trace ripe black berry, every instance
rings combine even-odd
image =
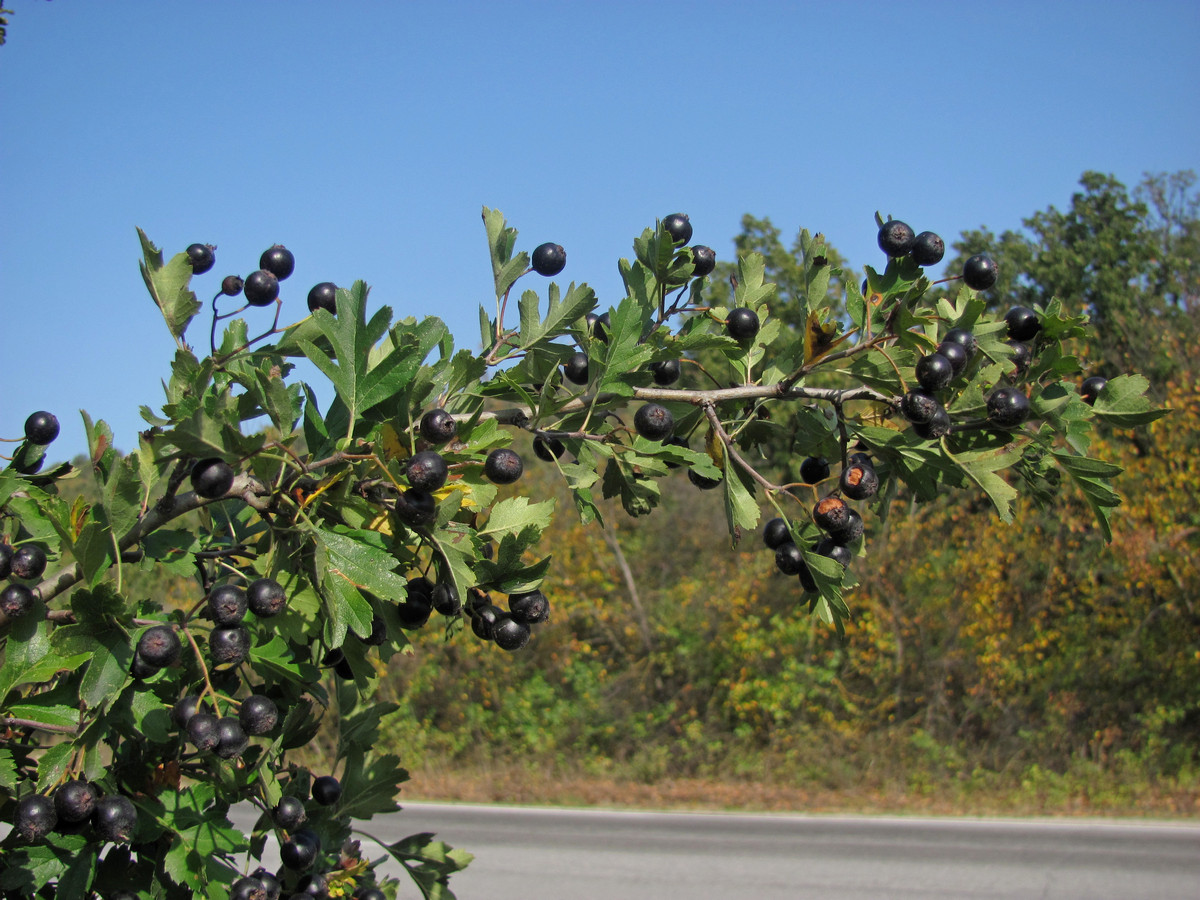
[[[210,592],[207,599],[207,605],[209,614],[215,623],[220,626],[230,626],[239,624],[243,620],[248,607],[248,599],[245,591],[235,585],[226,583],[214,587]]]
[[[831,496],[823,499],[814,506],[813,518],[816,525],[827,532],[845,527],[849,517],[849,507],[841,498]]]
[[[291,275],[294,270],[295,262],[294,255],[282,245],[277,244],[262,253],[260,257],[260,269],[274,275],[277,280],[282,281]]]
[[[309,829],[302,829],[292,834],[280,847],[280,857],[284,865],[292,870],[299,871],[311,867],[320,851],[320,841],[317,835]]]
[[[1018,306],[1010,309],[1005,315],[1008,337],[1014,341],[1024,342],[1032,340],[1041,329],[1041,323],[1036,312],[1026,307]]]
[[[818,591],[818,587],[814,578],[806,562],[798,573],[798,579],[804,591],[814,593]]]
[[[215,749],[219,742],[218,719],[215,715],[201,712],[196,712],[187,722],[186,729],[189,741],[198,749],[202,751],[207,751]]]
[[[25,439],[31,444],[44,446],[53,442],[60,432],[60,427],[57,418],[52,413],[45,411],[38,411],[31,414],[26,420],[24,426]]]
[[[100,795],[95,786],[85,780],[75,779],[62,784],[54,793],[54,808],[59,819],[69,823],[77,823],[89,819],[93,814]]]
[[[315,778],[312,784],[312,797],[321,805],[329,806],[337,803],[342,794],[342,788],[338,779],[330,775],[325,775]]]
[[[411,489],[399,495],[396,500],[395,512],[402,522],[413,527],[431,524],[436,519],[437,502],[433,495],[427,492],[416,489]]]
[[[35,600],[32,590],[23,584],[14,583],[6,586],[0,593],[0,612],[10,618],[18,618],[28,613],[32,608]]]
[[[1080,394],[1083,400],[1090,405],[1094,404],[1100,393],[1105,387],[1107,383],[1107,379],[1101,376],[1091,376],[1083,381],[1080,387]]]
[[[35,544],[25,544],[15,549],[10,565],[12,575],[18,578],[27,579],[39,578],[44,572],[47,566],[47,557],[45,551],[39,546]]]
[[[433,609],[433,597],[434,585],[426,577],[415,577],[408,580],[406,584],[406,598],[397,605],[397,613],[402,628],[413,629],[419,628],[427,622]]]
[[[968,352],[957,342],[944,341],[938,345],[936,352],[949,362],[953,379],[957,378],[965,369],[969,359]]]
[[[710,247],[703,245],[696,245],[691,250],[694,264],[693,275],[696,277],[703,277],[709,275],[714,271],[716,263],[715,251]]]
[[[251,694],[243,700],[239,712],[238,719],[247,735],[260,736],[268,733],[273,730],[278,722],[279,716],[277,705],[268,697],[258,694]]]
[[[272,873],[261,866],[252,873],[251,877],[258,879],[262,885],[265,892],[265,900],[279,900],[282,889],[279,879]]]
[[[952,343],[960,345],[966,353],[968,360],[973,356],[977,346],[977,343],[971,331],[961,328],[955,328],[948,331],[944,336],[943,343]]]
[[[854,500],[861,500],[868,499],[877,493],[879,486],[878,476],[872,466],[860,464],[853,464],[844,469],[840,478],[840,486],[844,495]]]
[[[472,611],[472,618],[471,625],[473,633],[482,640],[491,640],[495,624],[504,613],[500,608],[489,603],[478,606]]]
[[[807,484],[816,484],[830,476],[830,467],[828,461],[823,457],[806,457],[801,463],[799,472],[801,481]]]
[[[221,288],[221,293],[226,296],[234,297],[240,295],[244,285],[244,281],[240,276],[234,275],[228,275],[223,278]]]
[[[206,244],[194,243],[187,247],[185,251],[190,265],[194,274],[198,275],[203,274],[211,270],[215,263],[215,247]]]
[[[557,438],[547,438],[542,435],[536,435],[533,440],[533,449],[535,456],[544,461],[549,462],[562,457],[566,448],[562,441]]]
[[[432,603],[435,610],[440,614],[446,616],[453,616],[461,612],[462,604],[457,588],[451,583],[441,582],[434,587],[432,594]]]
[[[429,410],[423,414],[419,424],[419,430],[423,438],[431,444],[438,445],[445,444],[455,437],[457,430],[457,422],[453,416],[443,408],[438,407]]]
[[[600,315],[590,313],[585,316],[585,321],[592,335],[596,340],[607,343],[608,337],[608,332],[611,327],[611,315],[607,312]]]
[[[1014,366],[1014,371],[1017,376],[1021,376],[1028,370],[1032,360],[1032,351],[1029,345],[1023,342],[1009,341],[1008,344],[1012,349],[1012,359]]]
[[[881,227],[878,233],[878,244],[881,250],[888,256],[892,258],[903,257],[909,253],[915,240],[915,234],[912,228],[904,222],[897,220],[890,220]]]
[[[11,563],[15,552],[13,547],[9,544],[5,543],[0,543],[0,579],[9,577],[11,569]]]
[[[314,312],[318,309],[323,309],[335,315],[337,311],[336,302],[337,286],[331,282],[321,282],[311,288],[307,296],[307,305],[310,312]]]
[[[302,800],[294,796],[283,796],[272,812],[272,817],[276,825],[285,831],[294,831],[307,820],[305,806]]]
[[[662,221],[662,225],[671,237],[674,243],[685,245],[691,240],[693,229],[688,216],[682,213],[675,213],[665,217]]]
[[[425,450],[417,453],[409,458],[407,465],[407,477],[413,488],[428,492],[438,491],[445,483],[448,475],[448,467],[441,455],[435,451]]]
[[[748,308],[739,307],[730,310],[726,323],[726,329],[729,336],[740,342],[752,340],[758,333],[760,326],[759,318],[755,312]]]
[[[216,499],[225,495],[232,487],[235,475],[233,468],[219,458],[211,457],[197,461],[192,467],[190,474],[190,479],[193,489],[198,496],[207,499]]]
[[[182,698],[175,703],[172,709],[172,718],[179,728],[186,730],[189,722],[200,710],[200,696],[190,695]]]
[[[861,537],[864,532],[864,523],[858,512],[850,507],[846,525],[828,532],[830,538],[838,544],[847,545]]]
[[[783,518],[777,517],[768,521],[764,526],[762,535],[765,546],[769,549],[777,550],[782,545],[792,540],[787,522]]]
[[[995,390],[988,396],[986,405],[988,422],[999,428],[1015,428],[1024,422],[1030,414],[1029,400],[1023,392],[1016,388],[1010,387],[1003,387]]]
[[[635,428],[639,435],[649,440],[660,441],[671,435],[674,428],[674,417],[668,408],[656,403],[646,403],[636,411],[634,418]]]
[[[523,472],[523,463],[519,455],[513,450],[506,448],[499,448],[490,452],[485,461],[484,472],[485,477],[492,482],[499,485],[505,485],[514,483],[520,478]]]
[[[330,900],[329,885],[329,880],[324,874],[312,873],[300,879],[297,883],[297,894],[293,894],[292,897],[311,898],[318,900]]]
[[[913,431],[921,438],[927,440],[936,440],[949,434],[952,428],[951,420],[947,411],[939,404],[931,418],[925,422],[913,422]]]
[[[926,391],[914,389],[905,394],[901,401],[901,413],[907,420],[915,425],[927,424],[937,415],[939,410],[944,411],[942,405],[938,399]]]
[[[788,540],[775,549],[775,560],[777,568],[785,575],[798,575],[804,565],[802,552],[794,542]]]
[[[277,277],[267,270],[259,269],[247,276],[243,284],[244,297],[251,306],[261,307],[269,305],[277,299],[279,294],[279,283]]]
[[[271,578],[259,578],[249,584],[246,590],[246,595],[248,607],[257,617],[266,618],[279,614],[286,606],[288,598],[282,586]]]
[[[353,900],[386,900],[386,896],[383,891],[378,888],[370,888],[356,893]]]
[[[933,353],[922,357],[916,364],[916,377],[923,390],[933,393],[943,389],[949,384],[954,375],[952,365],[949,359],[941,353]]]
[[[589,362],[588,355],[581,350],[572,354],[563,365],[564,376],[567,380],[579,385],[587,385],[589,378]]]
[[[915,236],[910,252],[911,257],[917,265],[924,267],[934,265],[941,261],[945,252],[945,245],[943,239],[935,233],[928,231],[923,231]]]
[[[240,755],[249,744],[249,737],[238,719],[230,716],[220,718],[217,727],[218,743],[214,750],[215,754],[222,759],[232,759]]]
[[[564,248],[560,245],[552,243],[543,243],[534,249],[531,258],[531,264],[534,271],[543,276],[550,277],[558,274],[564,269],[566,262],[566,254]]]
[[[711,490],[717,488],[722,484],[723,478],[712,478],[699,474],[695,469],[688,469],[688,478],[695,486],[702,490]]]
[[[523,648],[528,644],[530,637],[530,627],[509,614],[501,613],[492,627],[492,640],[502,649],[510,652],[514,652]]]
[[[268,891],[262,880],[256,876],[244,876],[234,881],[230,887],[229,900],[267,900]]]
[[[540,590],[510,594],[508,600],[509,609],[514,619],[527,625],[540,624],[548,620],[550,611],[549,601]]]
[[[136,654],[148,664],[157,668],[162,668],[170,665],[178,659],[181,651],[181,642],[174,629],[166,625],[156,625],[148,628],[141,635],[136,646]]]
[[[852,557],[850,550],[844,544],[836,542],[831,536],[820,539],[814,548],[816,553],[834,560],[840,564],[844,569],[849,567]]]
[[[668,386],[678,381],[681,373],[681,365],[679,359],[651,363],[650,368],[653,375],[654,382],[661,386]]]
[[[987,290],[995,285],[998,277],[998,267],[994,260],[982,253],[969,258],[964,264],[962,277],[966,285],[971,289],[977,291]]]
[[[118,843],[129,843],[137,823],[137,812],[131,800],[123,795],[106,795],[98,801],[92,819],[92,823],[98,836],[103,840]]]
[[[250,644],[250,635],[247,629],[241,625],[215,627],[209,636],[209,654],[213,663],[220,666],[233,667],[245,661],[249,654]]]
[[[55,827],[58,819],[54,803],[46,796],[39,794],[32,794],[22,799],[18,804],[14,824],[14,830],[20,839],[26,842],[34,842],[44,839]]]

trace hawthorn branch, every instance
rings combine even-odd
[[[703,404],[703,411],[711,426],[723,443],[725,450],[735,462],[766,490],[773,493],[780,492],[790,494],[783,486],[774,484],[763,476],[739,454],[731,437],[725,430],[712,404]]]

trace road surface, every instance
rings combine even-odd
[[[388,841],[430,830],[451,845],[469,850],[477,857],[467,870],[452,877],[450,885],[460,900],[595,900],[615,898],[652,898],[656,900],[805,900],[909,900],[914,897],[982,900],[1200,900],[1200,825],[1123,823],[1081,820],[1002,820],[629,812],[413,803],[398,814],[370,821],[369,830]],[[400,898],[420,897],[410,883],[402,888]],[[253,818],[234,819],[247,829]]]

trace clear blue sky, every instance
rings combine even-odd
[[[374,301],[405,315],[440,314],[464,347],[478,344],[478,304],[493,302],[480,211],[485,204],[505,211],[525,250],[550,239],[566,246],[569,264],[559,280],[588,281],[606,305],[620,299],[616,262],[643,227],[676,210],[690,214],[697,236],[727,259],[743,212],[770,217],[790,238],[801,226],[823,232],[856,266],[876,262],[875,210],[946,237],[986,224],[999,233],[1041,208],[1067,205],[1083,170],[1110,172],[1132,187],[1145,172],[1200,168],[1200,3],[1194,2],[597,2],[373,2],[4,0],[13,13],[0,60],[0,356],[7,376],[0,398],[0,436],[18,436],[29,411],[50,409],[64,424],[55,459],[85,451],[79,408],[112,424],[120,448],[135,446],[139,404],[159,405],[173,343],[139,279],[137,225],[170,255],[196,240],[218,245],[218,268],[192,283],[206,302],[225,273],[248,274],[263,249],[279,241],[295,251],[297,273],[282,286],[287,319],[301,318],[308,287],[319,281],[368,281]]]

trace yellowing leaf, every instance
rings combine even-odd
[[[454,492],[462,493],[461,503],[462,507],[477,509],[481,508],[474,498],[474,490],[471,484],[458,479],[449,482],[433,494],[434,498],[440,503]]]
[[[710,427],[707,432],[705,438],[705,448],[708,455],[719,468],[724,468],[725,451],[725,447],[722,441],[715,431]]]
[[[837,327],[836,323],[823,324],[820,316],[815,312],[810,312],[806,324],[804,339],[804,358],[806,364],[811,362],[830,352],[843,338],[837,338]]]
[[[379,441],[386,459],[393,460],[407,458],[410,454],[408,446],[403,437],[391,424],[385,423],[381,429]]]

